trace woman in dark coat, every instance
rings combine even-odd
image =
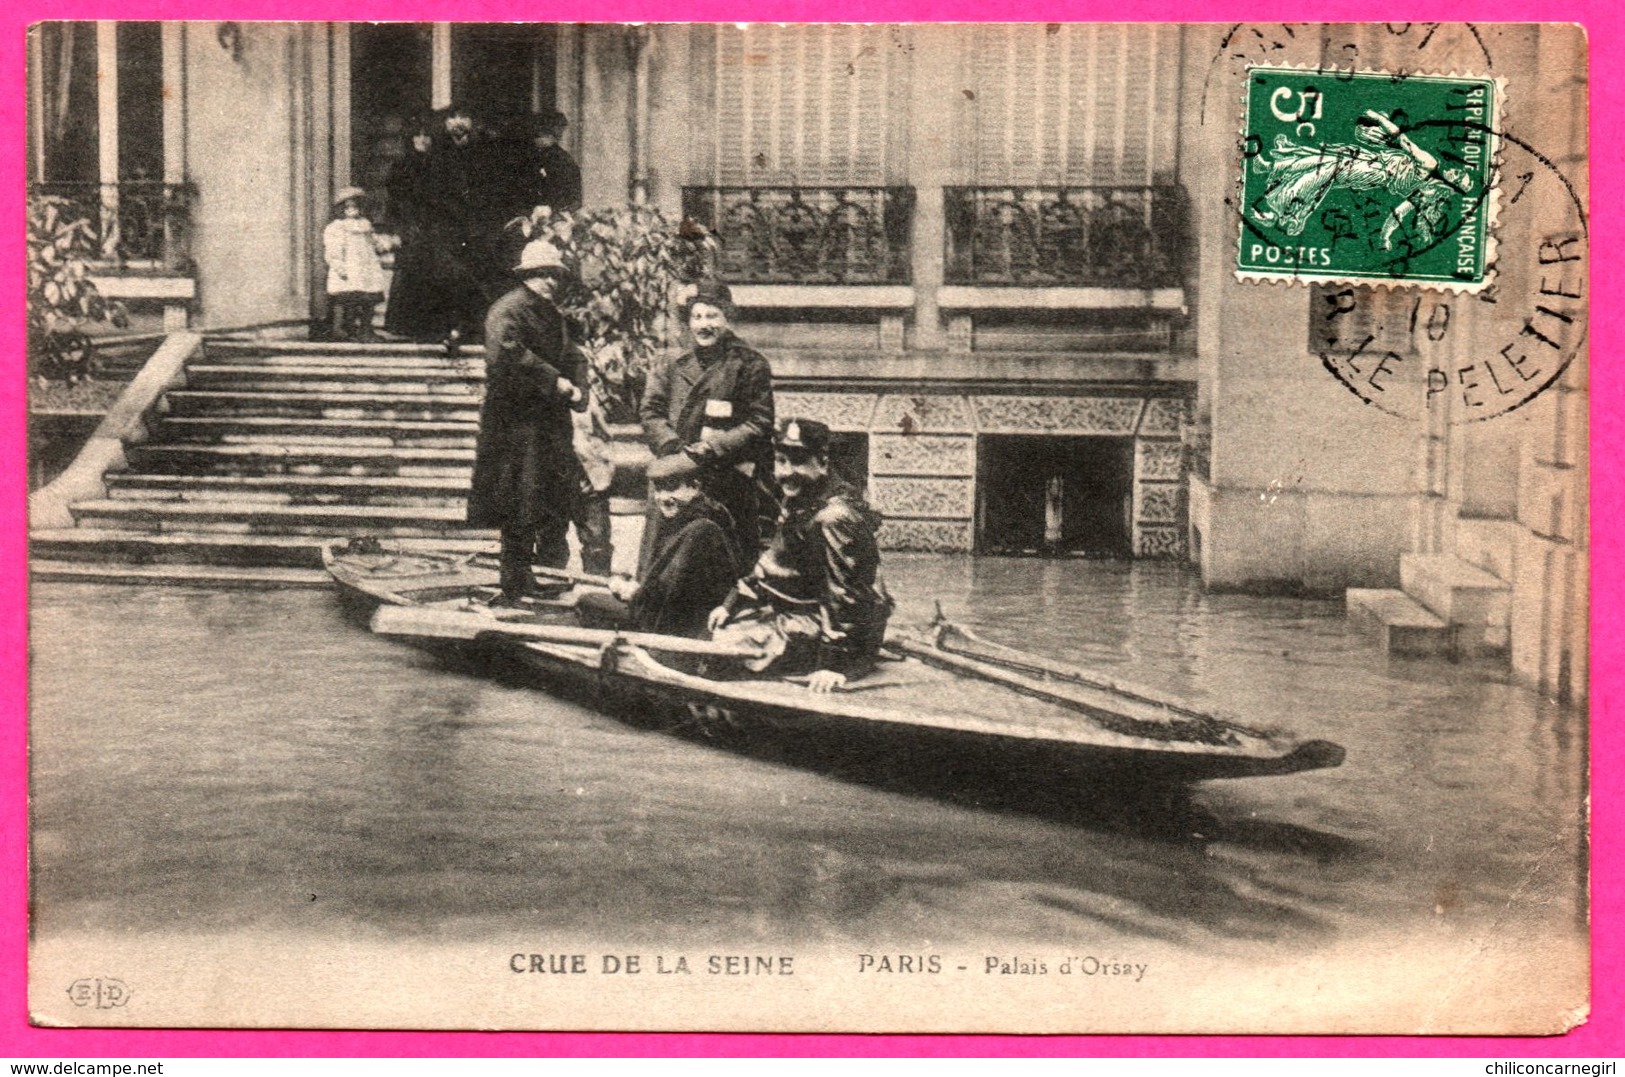
[[[558,250],[542,239],[526,246],[516,271],[522,282],[494,303],[486,319],[486,383],[467,518],[470,526],[501,529],[501,603],[514,604],[537,589],[530,567],[534,563],[563,568],[568,560],[567,532],[580,481],[580,465],[573,450],[572,408],[585,407],[586,368],[581,353],[569,343],[563,317],[550,299],[564,269]]]
[[[385,331],[417,341],[431,341],[441,339],[457,318],[433,280],[433,255],[426,230],[433,207],[431,159],[435,118],[431,113],[416,117],[405,155],[391,168],[387,181],[390,214],[400,237],[386,308]]]

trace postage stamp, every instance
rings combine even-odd
[[[1499,100],[1498,84],[1489,78],[1255,67],[1248,69],[1238,275],[1247,279],[1425,284],[1470,292],[1483,288],[1492,274],[1493,179]]]
[[[27,33],[28,319],[14,318],[13,389],[29,396],[29,607],[9,651],[29,709],[14,876],[27,882],[28,1018],[46,1029],[361,1029],[1048,1034],[1563,1035],[1549,1050],[1586,1055],[1591,990],[1589,377],[1591,72],[1585,28],[1558,24],[859,24],[244,22],[42,22]],[[828,669],[765,671],[705,625],[789,579]],[[505,526],[474,523],[475,474],[514,473]],[[127,318],[91,318],[81,280]],[[659,608],[701,615],[678,635]]]

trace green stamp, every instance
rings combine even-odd
[[[1430,284],[1460,291],[1475,291],[1485,286],[1492,265],[1495,133],[1499,119],[1496,81],[1487,78],[1255,67],[1249,69],[1237,273],[1243,279]]]

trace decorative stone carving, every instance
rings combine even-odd
[[[1148,401],[1138,433],[1142,435],[1160,434],[1177,436],[1187,420],[1188,402],[1183,398],[1156,398]]]
[[[793,417],[811,419],[826,423],[833,430],[847,432],[863,432],[868,431],[877,396],[870,393],[830,393],[776,392],[775,397],[775,412],[779,418]]]
[[[1136,520],[1146,523],[1181,523],[1181,502],[1179,485],[1175,483],[1148,483],[1138,483],[1136,502]]]
[[[1141,439],[1136,441],[1136,478],[1143,480],[1179,480],[1182,476],[1182,445],[1177,441],[1156,441]]]
[[[955,395],[896,395],[882,395],[875,411],[872,428],[876,433],[891,432],[906,434],[929,432],[950,432],[969,433],[973,431],[970,408],[964,397]]]
[[[919,435],[873,434],[870,439],[870,470],[873,475],[905,475],[916,474],[973,476],[975,471],[975,442],[972,437]]]
[[[1142,408],[1142,399],[1129,397],[1042,397],[985,395],[974,398],[978,428],[983,433],[1102,435],[1133,435]]]
[[[1162,526],[1140,526],[1136,528],[1135,543],[1135,553],[1137,557],[1148,559],[1181,559],[1185,557],[1185,536],[1182,528]]]
[[[974,486],[970,478],[892,478],[878,477],[871,480],[868,491],[869,502],[886,516],[968,518],[974,512]]]
[[[972,549],[972,530],[970,521],[957,522],[909,520],[887,520],[881,527],[878,538],[880,546],[884,549],[935,552],[967,552]]]

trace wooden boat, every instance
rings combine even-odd
[[[1171,699],[1054,661],[986,641],[940,618],[920,631],[891,630],[881,667],[836,693],[814,694],[796,680],[747,679],[736,653],[703,641],[582,627],[574,613],[578,591],[565,588],[520,610],[493,611],[485,603],[497,592],[495,559],[357,548],[324,550],[324,560],[347,605],[380,632],[521,672],[552,693],[581,702],[621,720],[746,749],[793,745],[799,757],[822,750],[835,759],[874,752],[903,766],[942,766],[944,759],[1026,774],[1114,774],[1135,782],[1179,783],[1210,779],[1284,774],[1340,765],[1344,749],[1325,740],[1305,741],[1192,709]]]

